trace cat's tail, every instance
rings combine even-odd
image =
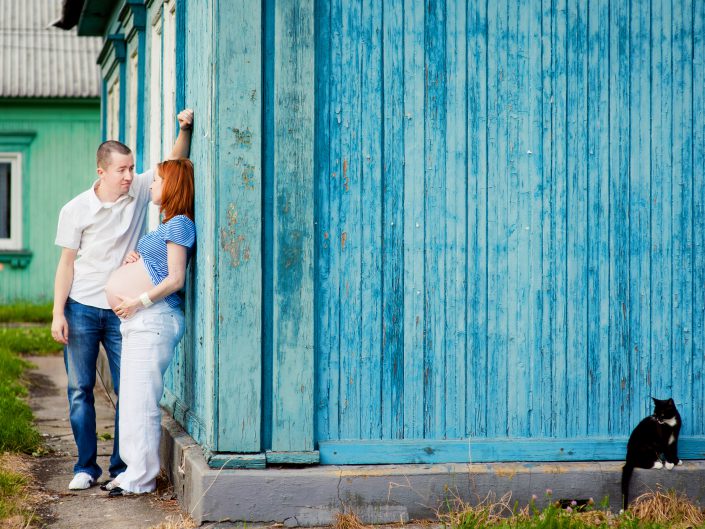
[[[628,507],[629,499],[629,486],[632,475],[634,467],[628,463],[624,465],[622,473],[621,488],[623,500],[623,509],[626,511]]]

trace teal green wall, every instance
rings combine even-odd
[[[23,248],[34,253],[27,268],[14,268],[0,255],[0,303],[22,300],[33,301],[47,301],[53,298],[53,278],[60,251],[54,244],[58,214],[62,206],[73,197],[90,186],[95,177],[95,151],[100,141],[100,105],[98,99],[84,100],[20,100],[0,99],[0,152],[23,152]],[[13,144],[19,138],[25,141],[31,140],[28,145]]]

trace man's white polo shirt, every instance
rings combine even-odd
[[[150,187],[153,176],[153,169],[135,176],[129,191],[113,203],[102,203],[95,193],[97,182],[88,190],[80,194],[64,206],[60,212],[55,244],[61,247],[78,250],[74,266],[74,276],[69,296],[80,303],[99,308],[109,308],[104,288],[111,272],[120,267],[126,254],[135,248],[142,231],[146,214],[146,207],[150,199]]]

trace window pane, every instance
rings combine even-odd
[[[0,163],[0,238],[10,238],[11,194],[11,163]]]

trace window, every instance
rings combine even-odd
[[[0,250],[18,250],[22,248],[22,194],[21,153],[0,153]]]

